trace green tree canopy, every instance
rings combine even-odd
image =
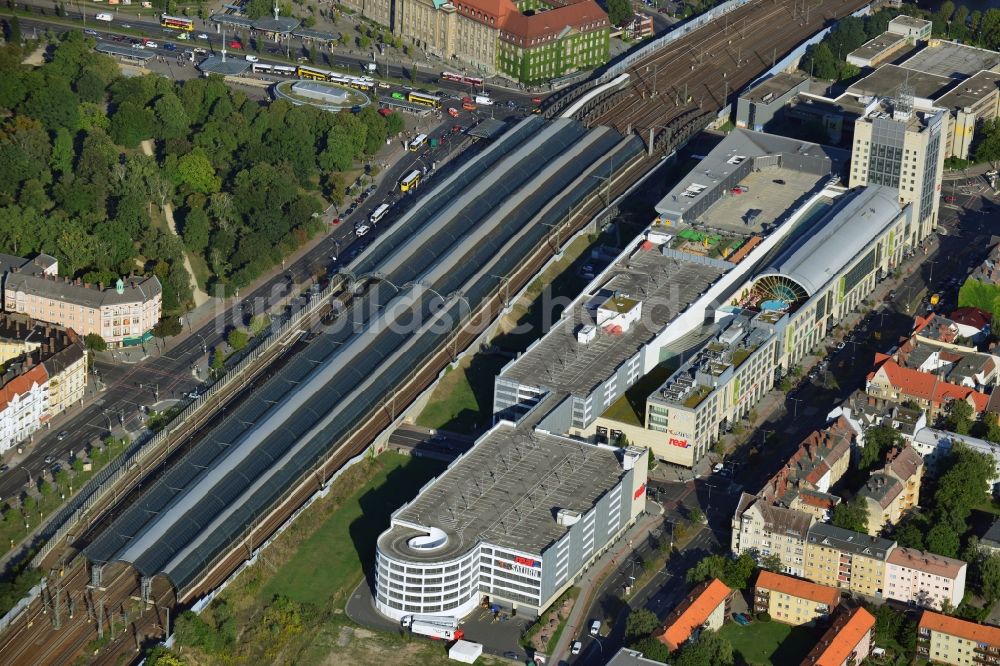
[[[660,627],[660,623],[656,615],[651,610],[640,608],[630,612],[626,620],[625,638],[626,642],[648,637]]]
[[[893,448],[902,446],[903,442],[902,435],[894,428],[889,425],[879,425],[866,429],[864,435],[864,446],[859,453],[859,467],[863,470],[868,470],[880,466],[888,452]]]
[[[869,514],[866,500],[859,494],[854,497],[851,501],[839,503],[834,509],[832,516],[831,523],[835,526],[862,533],[867,533]]]
[[[706,630],[701,632],[697,640],[688,643],[680,648],[671,662],[673,666],[733,666],[735,659],[732,644],[714,631]]]

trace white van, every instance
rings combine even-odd
[[[362,223],[355,227],[355,234],[357,237],[361,237],[365,235],[369,232],[370,228],[368,225]]]
[[[259,61],[259,60],[258,56],[246,54],[245,59],[248,62],[255,63]]]
[[[476,104],[484,105],[486,106],[493,105],[493,102],[491,98],[485,95],[475,95],[474,100]]]
[[[390,205],[383,203],[371,214],[370,219],[371,224],[374,225],[378,223],[388,212],[390,209]]]
[[[590,634],[593,636],[597,636],[600,634],[601,624],[601,620],[593,620],[590,627]]]
[[[113,18],[112,14],[108,13],[99,13],[95,15],[95,20],[106,22],[113,22]]]

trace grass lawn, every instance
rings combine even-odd
[[[822,635],[823,629],[804,627],[796,627],[773,621],[765,622],[755,621],[750,626],[744,627],[732,622],[727,622],[720,631],[720,635],[732,642],[734,652],[741,656],[744,662],[750,666],[769,666],[773,664],[797,664],[801,661]]]
[[[457,368],[449,369],[435,388],[430,399],[416,420],[417,425],[429,428],[442,429],[463,433],[471,433],[489,425],[489,416],[492,412],[493,380],[495,376],[509,359],[495,355],[476,354],[463,360]]]
[[[413,498],[424,484],[444,469],[442,462],[385,452],[374,460],[378,468],[371,481],[345,499],[342,507],[334,513],[306,539],[287,562],[279,568],[261,590],[261,601],[271,600],[275,594],[283,594],[295,601],[323,606],[330,602],[340,607],[363,577],[362,563],[370,564],[374,559],[375,542],[379,534],[388,527],[390,514],[403,503]]]
[[[647,374],[641,378],[614,403],[607,409],[603,416],[610,419],[637,426],[643,426],[647,399],[679,366],[677,359],[671,359],[656,366]]]

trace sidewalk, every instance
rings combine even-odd
[[[636,523],[626,531],[612,547],[606,552],[582,575],[576,585],[582,589],[576,601],[553,653],[548,656],[553,665],[565,660],[562,658],[568,651],[570,643],[582,632],[588,629],[590,618],[583,616],[589,609],[594,601],[595,594],[599,592],[604,579],[611,574],[620,562],[624,562],[633,548],[633,544],[637,543],[663,521],[663,507],[657,504],[658,512],[640,517]]]

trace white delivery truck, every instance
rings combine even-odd
[[[357,237],[361,237],[365,235],[369,232],[370,228],[367,224],[360,223],[355,226],[355,234]]]
[[[464,636],[463,630],[458,627],[458,622],[456,618],[448,616],[408,615],[402,618],[402,626],[411,630],[412,632],[427,636],[435,640],[461,640]]]
[[[112,22],[113,18],[112,14],[108,13],[99,13],[95,15],[95,20],[107,22]]]
[[[493,105],[492,99],[484,94],[485,95],[480,95],[476,94],[474,98],[475,103],[486,106]]]
[[[375,211],[371,214],[370,219],[371,224],[375,225],[387,214],[390,209],[390,205],[383,203],[375,209]]]

